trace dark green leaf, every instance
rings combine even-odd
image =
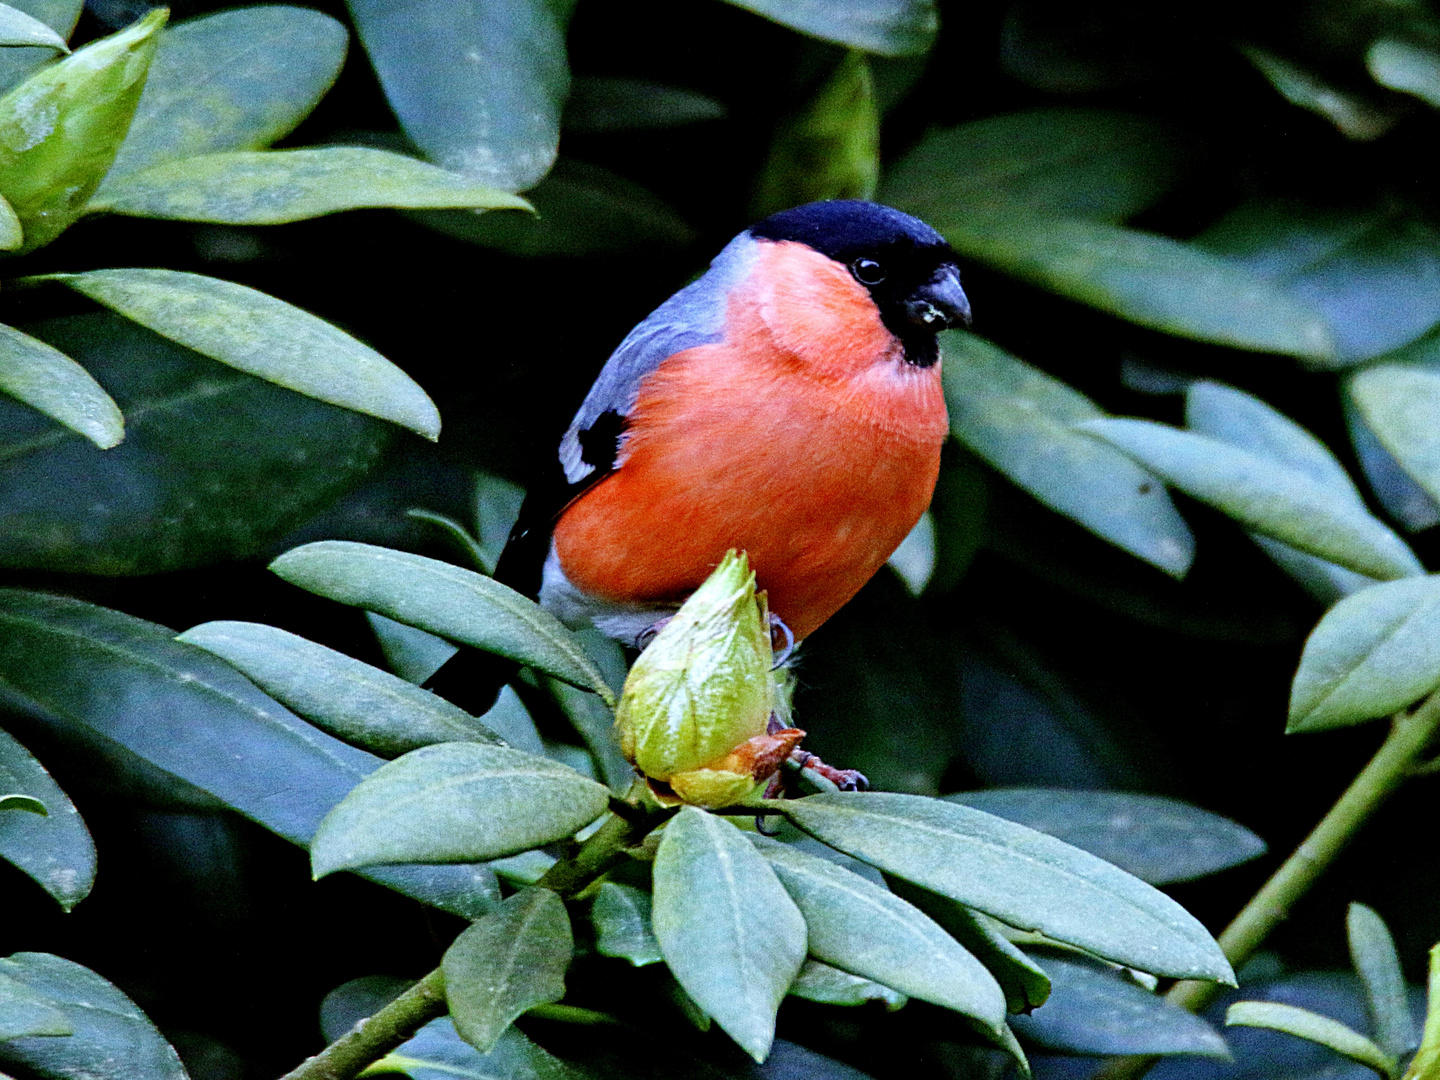
[[[0,590],[0,681],[68,734],[119,745],[152,765],[203,790],[292,842],[305,846],[327,812],[382,762],[311,727],[267,696],[227,664],[203,650],[174,640],[173,630],[75,600],[13,590]],[[490,909],[497,891],[494,877],[484,866],[375,868],[365,875],[418,899],[471,918]]]
[[[1249,529],[1373,578],[1392,579],[1424,572],[1422,567],[1407,545],[1392,530],[1329,486],[1318,483],[1308,474],[1213,438],[1144,420],[1106,419],[1086,422],[1077,428],[1123,451],[1171,485],[1227,514]]]
[[[358,1023],[372,1015],[412,986],[415,981],[391,976],[364,976],[344,983],[326,995],[320,1006],[320,1032],[328,1044],[338,1039]]]
[[[74,1030],[65,1037],[33,1037],[0,1042],[0,1064],[22,1068],[49,1080],[72,1080],[91,1077],[143,1077],[147,1080],[188,1080],[178,1056],[143,1013],[117,988],[85,967],[48,953],[17,953],[0,962],[0,974],[15,980],[57,1004]]]
[[[540,181],[554,162],[559,142],[561,109],[570,84],[564,39],[569,8],[543,0],[417,0],[400,8],[383,0],[348,0],[352,17],[393,110],[412,141],[440,166],[507,191],[525,190]]]
[[[1440,522],[1440,505],[1405,471],[1368,426],[1350,394],[1342,391],[1342,409],[1351,443],[1371,490],[1386,512],[1412,533],[1424,530]]]
[[[27,1036],[69,1036],[75,1030],[57,1002],[32,989],[25,983],[4,973],[5,961],[0,961],[0,1043]]]
[[[56,52],[50,47],[16,47],[0,49],[0,93],[6,92],[35,70],[54,61]],[[63,39],[68,39],[83,9],[83,0],[14,0],[12,6],[36,18],[53,29]]]
[[[394,422],[433,440],[439,439],[440,414],[421,388],[394,364],[331,324],[285,302],[248,287],[202,275],[159,269],[114,269],[48,276],[171,340],[235,368],[325,402]]]
[[[450,1018],[443,1018],[426,1025],[411,1039],[371,1067],[375,1074],[401,1073],[415,1080],[565,1080],[588,1080],[590,1075],[568,1065],[532,1042],[515,1027],[506,1028],[492,1052],[483,1055],[459,1036]]]
[[[758,1063],[765,1060],[773,1040],[776,1011],[801,967],[807,951],[806,922],[769,865],[740,831],[724,820],[688,805],[666,825],[654,862],[653,928],[668,966],[686,992]]]
[[[1187,155],[1184,140],[1164,126],[1146,118],[1100,109],[1044,108],[986,118],[930,134],[894,165],[881,186],[881,201],[930,221],[956,221],[963,215],[1014,209],[1119,223],[1147,209],[1172,185]]]
[[[971,792],[946,797],[950,800],[1010,820],[1053,836],[1101,858],[1155,886],[1202,877],[1256,858],[1264,853],[1267,845],[1251,831],[1218,815],[1170,798],[1122,792],[1065,790],[1053,788],[1016,788]]]
[[[108,185],[90,204],[91,211],[107,211],[134,216],[243,225],[279,224],[365,207],[530,209],[526,200],[417,160],[379,149],[337,146],[314,149],[218,153],[167,162],[129,174]]]
[[[24,229],[24,251],[48,244],[83,213],[85,204],[110,167],[134,113],[159,33],[168,18],[168,9],[157,8],[125,30],[95,41],[50,67],[42,68],[0,99],[0,194],[11,204]]]
[[[1275,53],[1250,45],[1241,46],[1242,51],[1281,96],[1292,104],[1327,119],[1346,137],[1359,141],[1369,141],[1384,135],[1394,124],[1397,118],[1395,114],[1372,105],[1363,99],[1336,87],[1313,72]]]
[[[612,712],[601,699],[592,693],[587,693],[557,680],[545,680],[546,687],[580,736],[596,765],[601,779],[616,792],[623,792],[635,778],[635,770],[625,758],[620,748]]]
[[[96,873],[96,848],[74,805],[39,762],[7,733],[0,729],[0,791],[22,793],[39,801],[45,816],[11,814],[0,817],[0,855],[21,869],[41,886],[67,911],[88,895]]]
[[[127,440],[103,455],[88,442],[16,403],[0,400],[0,564],[84,573],[145,574],[253,556],[352,486],[372,466],[391,436],[389,426],[300,396],[222,366],[114,316],[98,314],[56,320],[29,329],[80,361],[106,384],[129,415]]]
[[[120,176],[159,163],[228,150],[261,150],[289,133],[310,113],[333,84],[345,59],[348,35],[341,22],[310,8],[276,4],[235,8],[172,25],[162,35],[133,121],[100,194],[102,199]]]
[[[469,714],[440,697],[370,665],[286,631],[262,624],[237,622],[210,622],[191,628],[177,638],[206,650],[229,662],[269,694],[332,735],[389,759],[428,744],[456,741],[499,743],[501,738]]]
[[[68,48],[64,39],[47,24],[19,9],[8,4],[0,3],[0,47],[41,46],[69,53]]]
[[[1128,966],[1161,975],[1207,979],[1234,984],[1230,965],[1203,926],[1170,898],[1106,862],[1044,834],[958,804],[912,795],[867,792],[823,794],[777,804],[791,822],[824,842],[891,873],[991,915],[1016,928],[1034,930]]]
[[[1243,266],[1165,237],[1091,221],[1055,218],[1023,211],[996,211],[931,221],[960,253],[1068,298],[1085,303],[1147,327],[1183,337],[1239,348],[1329,362],[1336,352],[1328,327],[1319,315]]]
[[[1193,1054],[1224,1058],[1230,1055],[1224,1038],[1204,1020],[1152,993],[1119,973],[1084,959],[1047,951],[1039,958],[1050,977],[1053,991],[1046,1003],[1027,1016],[1012,1017],[1010,1023],[1021,1037],[1046,1049],[1083,1054]]]
[[[613,694],[571,633],[534,602],[487,577],[436,560],[375,546],[343,541],[321,541],[293,549],[272,562],[271,569],[286,581],[341,603],[362,607],[409,625],[530,665],[611,701]]]
[[[42,817],[49,816],[45,804],[35,797],[20,793],[0,794],[0,811],[21,811],[31,813]]]
[[[321,823],[310,849],[316,878],[339,870],[388,863],[451,863],[495,859],[570,836],[605,812],[609,795],[603,786],[554,761],[504,747],[472,743],[445,743],[416,750],[382,767],[355,788]]]
[[[1363,985],[1378,1044],[1386,1051],[1397,1058],[1417,1048],[1419,1041],[1411,1015],[1408,1000],[1408,989],[1393,938],[1383,919],[1374,910],[1363,904],[1351,902],[1347,911],[1347,935],[1352,963]]]
[[[883,1002],[887,1011],[894,1011],[902,1007],[908,1000],[906,995],[868,979],[857,976],[813,959],[807,959],[789,989],[790,995],[819,1003],[843,1006],[859,1006],[871,1001]]]
[[[637,968],[659,962],[664,959],[651,926],[651,895],[632,886],[606,881],[598,887],[591,905],[591,919],[596,935],[596,949],[601,955],[625,959]]]
[[[1286,1033],[1327,1047],[1347,1058],[1373,1069],[1384,1078],[1399,1075],[1395,1059],[1370,1040],[1337,1020],[1289,1004],[1265,1001],[1242,1001],[1231,1004],[1226,1013],[1226,1024],[1265,1028]]]
[[[933,515],[927,510],[889,558],[886,563],[901,579],[912,596],[919,596],[925,591],[935,570],[937,553],[936,530]]]
[[[488,861],[487,865],[500,877],[510,882],[525,885],[536,885],[558,860],[553,856],[539,850],[531,850],[501,859]]]
[[[440,637],[371,612],[365,613],[389,667],[398,675],[414,685],[422,685],[460,650]]]
[[[941,336],[946,361],[943,376],[952,432],[962,443],[1048,506],[1073,519],[1105,539],[1175,577],[1183,577],[1193,560],[1194,538],[1160,483],[1126,456],[1073,430],[1076,424],[1105,415],[1079,392],[976,336],[954,330]]]
[[[1434,575],[1383,583],[1347,596],[1328,611],[1308,638],[1291,689],[1288,731],[1312,731],[1350,725],[1390,714],[1413,703],[1440,684],[1440,578]]]
[[[63,353],[37,339],[5,325],[0,325],[0,389],[87,438],[101,449],[110,449],[124,439],[124,423],[119,407],[85,369]]]
[[[0,196],[0,251],[7,252],[20,248],[24,242],[23,226],[14,209],[7,200]]]
[[[1382,86],[1417,97],[1433,107],[1440,108],[1440,57],[1433,49],[1397,38],[1381,38],[1371,44],[1366,54],[1366,64],[1371,75]]]
[[[459,935],[443,955],[446,1001],[458,1034],[483,1054],[491,1052],[514,1019],[533,1006],[558,1001],[565,993],[564,976],[573,952],[573,939],[565,905],[554,891],[529,887],[510,897],[495,911],[477,921]]]
[[[788,3],[783,0],[729,0],[737,5],[810,36],[886,56],[915,55],[928,51],[938,30],[938,15],[933,0],[832,0],[826,3]]]
[[[1427,337],[1418,343],[1414,352],[1422,362],[1379,363],[1356,371],[1346,382],[1346,391],[1364,423],[1404,471],[1433,500],[1440,500],[1440,425],[1435,424],[1440,408],[1440,371],[1424,363],[1434,354],[1434,341]]]
[[[576,76],[562,116],[563,129],[578,134],[598,134],[611,132],[670,128],[724,118],[728,111],[720,102],[690,90],[628,78],[608,76]]]
[[[494,705],[481,718],[481,722],[501,736],[507,744],[519,750],[543,756],[546,752],[545,745],[528,711],[513,687],[506,685],[501,690]],[[589,697],[594,700],[593,696],[576,691],[577,694]]]

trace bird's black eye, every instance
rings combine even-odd
[[[884,270],[877,261],[867,258],[858,258],[851,265],[851,270],[856,279],[863,284],[870,286],[878,284],[884,280],[885,276]]]

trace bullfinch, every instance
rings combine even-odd
[[[701,584],[731,548],[747,552],[771,611],[797,641],[809,635],[852,597],[882,566],[925,511],[933,493],[948,427],[936,333],[971,319],[953,251],[940,234],[914,217],[875,203],[846,200],[814,203],[778,213],[736,235],[699,278],[671,296],[627,335],[603,367],[558,446],[549,482],[532,487],[496,570],[497,579],[531,596],[571,628],[591,625],[630,645],[644,645],[645,634]]]

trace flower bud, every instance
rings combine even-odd
[[[775,697],[770,639],[746,556],[731,551],[661,630],[636,661],[627,678],[615,716],[622,752],[646,777],[663,782],[716,761],[755,737],[766,733]]]

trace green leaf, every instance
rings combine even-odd
[[[1352,902],[1347,909],[1347,935],[1352,963],[1363,985],[1378,1044],[1387,1052],[1397,1058],[1417,1048],[1419,1041],[1408,1005],[1408,990],[1394,941],[1387,926],[1379,914],[1364,904]]]
[[[1145,989],[1122,974],[1081,958],[1047,950],[1040,958],[1051,980],[1053,991],[1046,1003],[1028,1015],[1012,1017],[1010,1022],[1019,1036],[1048,1050],[1085,1054],[1185,1054],[1229,1058],[1226,1040],[1203,1019]]]
[[[730,823],[689,805],[666,825],[654,862],[653,928],[668,966],[686,992],[757,1062],[764,1062],[773,1040],[776,1011],[799,971],[807,950],[807,923],[764,857]]]
[[[348,33],[338,20],[310,8],[277,4],[234,8],[179,23],[163,31],[134,119],[100,193],[103,198],[120,176],[164,162],[230,150],[260,150],[290,133],[315,107],[337,78],[346,55]]]
[[[1186,423],[1189,429],[1296,469],[1348,501],[1358,511],[1369,514],[1363,499],[1340,462],[1318,438],[1257,398],[1227,385],[1202,380],[1192,383],[1186,391]],[[1266,537],[1252,534],[1252,538],[1270,557],[1324,604],[1372,584],[1374,580]]]
[[[1249,529],[1373,578],[1391,579],[1424,572],[1414,554],[1395,533],[1344,496],[1301,471],[1210,437],[1143,420],[1105,419],[1083,423],[1077,428],[1123,451],[1171,485],[1227,514]]]
[[[87,438],[101,449],[111,449],[124,439],[124,421],[119,407],[87,371],[68,356],[39,340],[5,325],[0,325],[0,389]]]
[[[439,438],[439,413],[421,388],[390,361],[329,323],[272,296],[238,284],[201,275],[161,269],[114,269],[47,276],[169,339],[240,370],[314,398],[407,427],[433,441]]]
[[[810,36],[885,56],[920,55],[929,50],[938,30],[938,14],[933,0],[835,0],[822,4],[786,2],[782,0],[729,0],[734,4]]]
[[[609,707],[593,693],[587,693],[557,680],[546,679],[545,687],[577,732],[594,760],[601,778],[613,791],[624,792],[635,778],[635,770],[621,752],[613,715]]]
[[[570,85],[564,39],[569,7],[544,0],[415,0],[401,8],[382,0],[349,0],[350,14],[390,103],[408,137],[442,167],[507,191],[525,190],[541,180],[554,162],[559,142],[561,109]]]
[[[1345,92],[1309,70],[1275,53],[1250,45],[1243,45],[1239,48],[1284,99],[1292,104],[1329,120],[1345,137],[1359,141],[1369,141],[1384,135],[1394,124],[1397,117],[1392,113],[1373,106],[1358,96]]]
[[[613,701],[613,694],[572,634],[534,602],[487,577],[436,560],[376,546],[342,541],[321,541],[290,550],[273,562],[270,569],[288,582],[341,603],[365,608],[406,624],[515,660]]]
[[[0,976],[7,976],[55,1003],[73,1028],[73,1034],[59,1038],[34,1038],[0,1042],[0,1064],[25,1069],[49,1080],[69,1080],[82,1077],[144,1077],[148,1080],[188,1080],[180,1059],[148,1019],[127,996],[103,978],[83,966],[47,953],[21,952],[0,961]]]
[[[1174,799],[1126,792],[1066,790],[1055,788],[1014,788],[969,792],[945,797],[949,800],[1041,831],[1090,853],[1155,886],[1193,880],[1257,858],[1267,850],[1264,841],[1249,830],[1225,818]]]
[[[951,429],[957,439],[1036,498],[1105,539],[1175,577],[1183,577],[1193,560],[1194,538],[1161,484],[1123,454],[1073,430],[1076,424],[1105,414],[1076,390],[975,336],[959,330],[942,334],[943,376]]]
[[[326,994],[320,1005],[319,1021],[321,1033],[327,1043],[336,1041],[361,1021],[369,1017],[409,989],[416,981],[381,975],[383,976],[365,976],[350,980]]]
[[[323,819],[310,848],[315,878],[340,870],[386,863],[452,863],[495,859],[569,837],[605,812],[610,793],[601,785],[552,760],[503,747],[472,743],[445,743],[416,750],[385,765],[361,783]]]
[[[925,914],[889,891],[829,861],[757,835],[753,840],[804,917],[808,930],[809,953],[817,959],[881,983],[910,996],[949,1008],[973,1019],[998,1038],[1006,1015],[1005,994],[986,968]]]
[[[1435,419],[1440,413],[1440,372],[1423,364],[1400,361],[1392,363],[1380,363],[1358,370],[1346,380],[1345,389],[1365,424],[1406,473],[1433,499],[1440,499],[1440,434]],[[1428,337],[1422,344],[1430,345]]]
[[[601,883],[594,895],[590,914],[596,937],[596,951],[603,955],[627,960],[637,968],[664,960],[652,929],[650,894],[633,886],[607,881]]]
[[[217,153],[168,162],[129,174],[111,184],[92,201],[89,209],[145,217],[244,225],[271,225],[307,219],[341,211],[371,207],[514,209],[531,209],[525,199],[414,159],[374,148],[337,146],[314,149]]]
[[[495,911],[472,924],[446,950],[442,963],[447,1004],[458,1034],[482,1053],[490,1053],[517,1016],[534,1006],[558,1001],[565,993],[564,975],[575,947],[564,902],[550,889],[531,887],[514,894]]]
[[[74,1029],[57,1002],[33,990],[25,983],[4,973],[4,961],[0,961],[0,1044],[12,1039],[30,1036],[65,1036],[73,1034]]]
[[[159,32],[168,18],[168,9],[157,8],[123,31],[95,41],[55,64],[41,69],[0,99],[0,194],[11,204],[25,231],[25,252],[49,243],[83,213],[87,201],[110,167],[135,111]]]
[[[70,51],[64,39],[47,24],[19,9],[0,2],[0,46],[8,47],[25,46],[40,46],[66,53]]]
[[[104,753],[120,748],[200,789],[293,843],[307,846],[322,818],[363,778],[382,764],[379,759],[334,739],[294,716],[216,656],[175,639],[173,630],[79,601],[16,590],[0,590],[0,683],[61,732]],[[379,867],[363,875],[450,912],[473,918],[492,907],[497,889],[493,874],[485,867]],[[135,769],[131,758],[120,767]]]
[[[295,394],[220,365],[107,312],[53,320],[27,329],[78,360],[109,388],[128,417],[126,442],[102,454],[88,441],[18,403],[0,398],[0,565],[96,574],[146,574],[254,557],[351,488],[373,465],[393,435],[390,426]]]
[[[1229,964],[1204,927],[1169,897],[1106,862],[1044,834],[967,807],[914,795],[869,792],[822,794],[776,804],[793,824],[824,842],[895,875],[991,915],[1018,929],[1035,930],[1103,957],[1153,974],[1234,983]]]
[[[527,709],[512,686],[507,684],[501,690],[494,705],[481,718],[481,722],[501,736],[507,744],[516,749],[546,757],[545,743]],[[575,692],[594,700],[593,696]]]
[[[96,873],[96,849],[90,834],[74,805],[39,762],[17,741],[0,729],[0,790],[21,793],[40,802],[43,816],[29,814],[0,816],[0,855],[27,874],[68,912],[90,893]]]
[[[904,1006],[908,1000],[907,996],[879,983],[854,975],[813,959],[807,959],[789,989],[790,995],[823,1004],[843,1006],[860,1006],[872,1001],[883,1002],[887,1011],[894,1011]]]
[[[1431,575],[1380,584],[1345,597],[1323,616],[1306,642],[1291,690],[1287,731],[1312,731],[1350,725],[1390,714],[1417,701],[1440,684],[1440,576]]]
[[[879,176],[880,117],[875,101],[873,79],[864,53],[850,49],[811,100],[797,114],[782,121],[772,137],[769,155],[760,175],[751,216],[758,218],[808,202],[832,199],[872,199]]]
[[[1349,1059],[1374,1070],[1385,1078],[1399,1076],[1396,1060],[1369,1039],[1340,1022],[1299,1007],[1278,1002],[1262,1001],[1240,1001],[1230,1005],[1225,1016],[1227,1025],[1251,1026],[1283,1032],[1326,1047]]]
[[[423,746],[444,742],[501,743],[501,738],[472,716],[442,698],[379,669],[279,628],[253,623],[223,621],[201,624],[179,635],[177,639],[205,649],[232,664],[267,693],[332,735],[390,759]]]
[[[1377,83],[1389,89],[1413,95],[1435,108],[1440,108],[1440,56],[1432,49],[1399,38],[1379,38],[1371,44],[1365,57],[1368,70]]]
[[[54,61],[56,52],[51,46],[38,47],[17,47],[0,49],[0,93],[6,92],[34,71]],[[83,9],[83,0],[15,0],[12,6],[34,17],[54,30],[63,39],[68,40]]]
[[[0,196],[0,251],[12,251],[22,246],[24,238],[23,227],[14,209],[7,200]]]
[[[388,665],[398,675],[414,685],[422,685],[459,651],[457,647],[437,636],[371,612],[365,612],[366,616]]]
[[[570,1066],[535,1044],[514,1026],[506,1028],[492,1052],[483,1055],[458,1035],[449,1017],[428,1023],[411,1039],[366,1070],[365,1076],[399,1073],[417,1080],[569,1080],[590,1080],[590,1074]]]
[[[931,512],[927,510],[888,559],[887,564],[901,579],[912,596],[919,596],[924,592],[934,573],[936,566],[937,550],[935,522]]]
[[[1150,328],[1183,337],[1255,351],[1329,362],[1336,356],[1330,332],[1321,316],[1243,266],[1165,237],[1093,221],[1057,218],[1021,211],[996,211],[931,220],[958,252],[1048,290]]]
[[[1171,129],[1147,118],[1106,110],[1071,108],[1042,108],[986,118],[930,133],[892,167],[881,187],[880,200],[929,221],[956,221],[963,215],[1009,210],[1023,210],[1118,224],[1152,206],[1175,181],[1188,154],[1185,142]]]
[[[1440,522],[1440,506],[1399,464],[1366,423],[1350,393],[1342,391],[1342,411],[1353,449],[1371,490],[1386,512],[1411,533],[1421,531]]]
[[[575,76],[562,118],[562,127],[569,132],[585,135],[624,131],[664,129],[721,119],[728,115],[725,106],[714,99],[687,89],[629,78],[609,76]]]
[[[24,811],[43,817],[48,816],[48,812],[43,802],[32,796],[20,793],[0,794],[0,811]]]

